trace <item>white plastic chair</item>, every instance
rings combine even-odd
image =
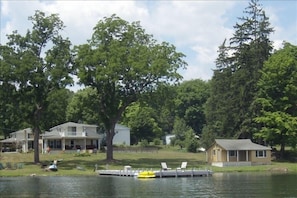
[[[170,170],[172,168],[168,168],[166,162],[161,162],[162,171],[163,170]]]
[[[187,162],[182,162],[181,166],[176,169],[178,170],[185,170],[187,167]]]

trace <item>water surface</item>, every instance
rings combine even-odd
[[[0,193],[1,197],[55,197],[59,198],[68,197],[164,197],[216,197],[220,198],[241,197],[259,197],[264,198],[297,197],[297,175],[291,174],[234,173],[216,173],[210,177],[165,178],[145,179],[140,179],[129,177],[84,176],[74,177],[45,176],[25,177],[4,177],[0,178]]]

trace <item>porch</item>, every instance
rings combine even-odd
[[[237,166],[251,166],[252,164],[252,162],[248,161],[237,161],[235,162],[212,162],[212,164],[210,165],[220,167]]]

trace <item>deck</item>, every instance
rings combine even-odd
[[[177,169],[175,170],[161,170],[153,171],[155,174],[156,178],[176,177],[197,177],[210,176],[212,175],[212,171],[208,170],[197,170],[193,169],[189,170],[181,170]],[[130,169],[132,170],[98,170],[97,173],[102,176],[116,176],[133,177],[137,177],[139,173],[144,171],[146,170],[136,170]]]

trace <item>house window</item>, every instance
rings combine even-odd
[[[48,145],[50,148],[55,149],[61,149],[61,140],[49,140]]]
[[[237,151],[233,150],[230,150],[229,152],[229,156],[232,157],[236,157],[237,155]]]
[[[216,150],[213,150],[213,155],[216,155]]]
[[[69,126],[68,129],[68,135],[76,135],[77,128],[75,127]]]
[[[266,156],[266,150],[259,150],[261,151],[256,151],[256,157],[261,158],[265,158]]]

